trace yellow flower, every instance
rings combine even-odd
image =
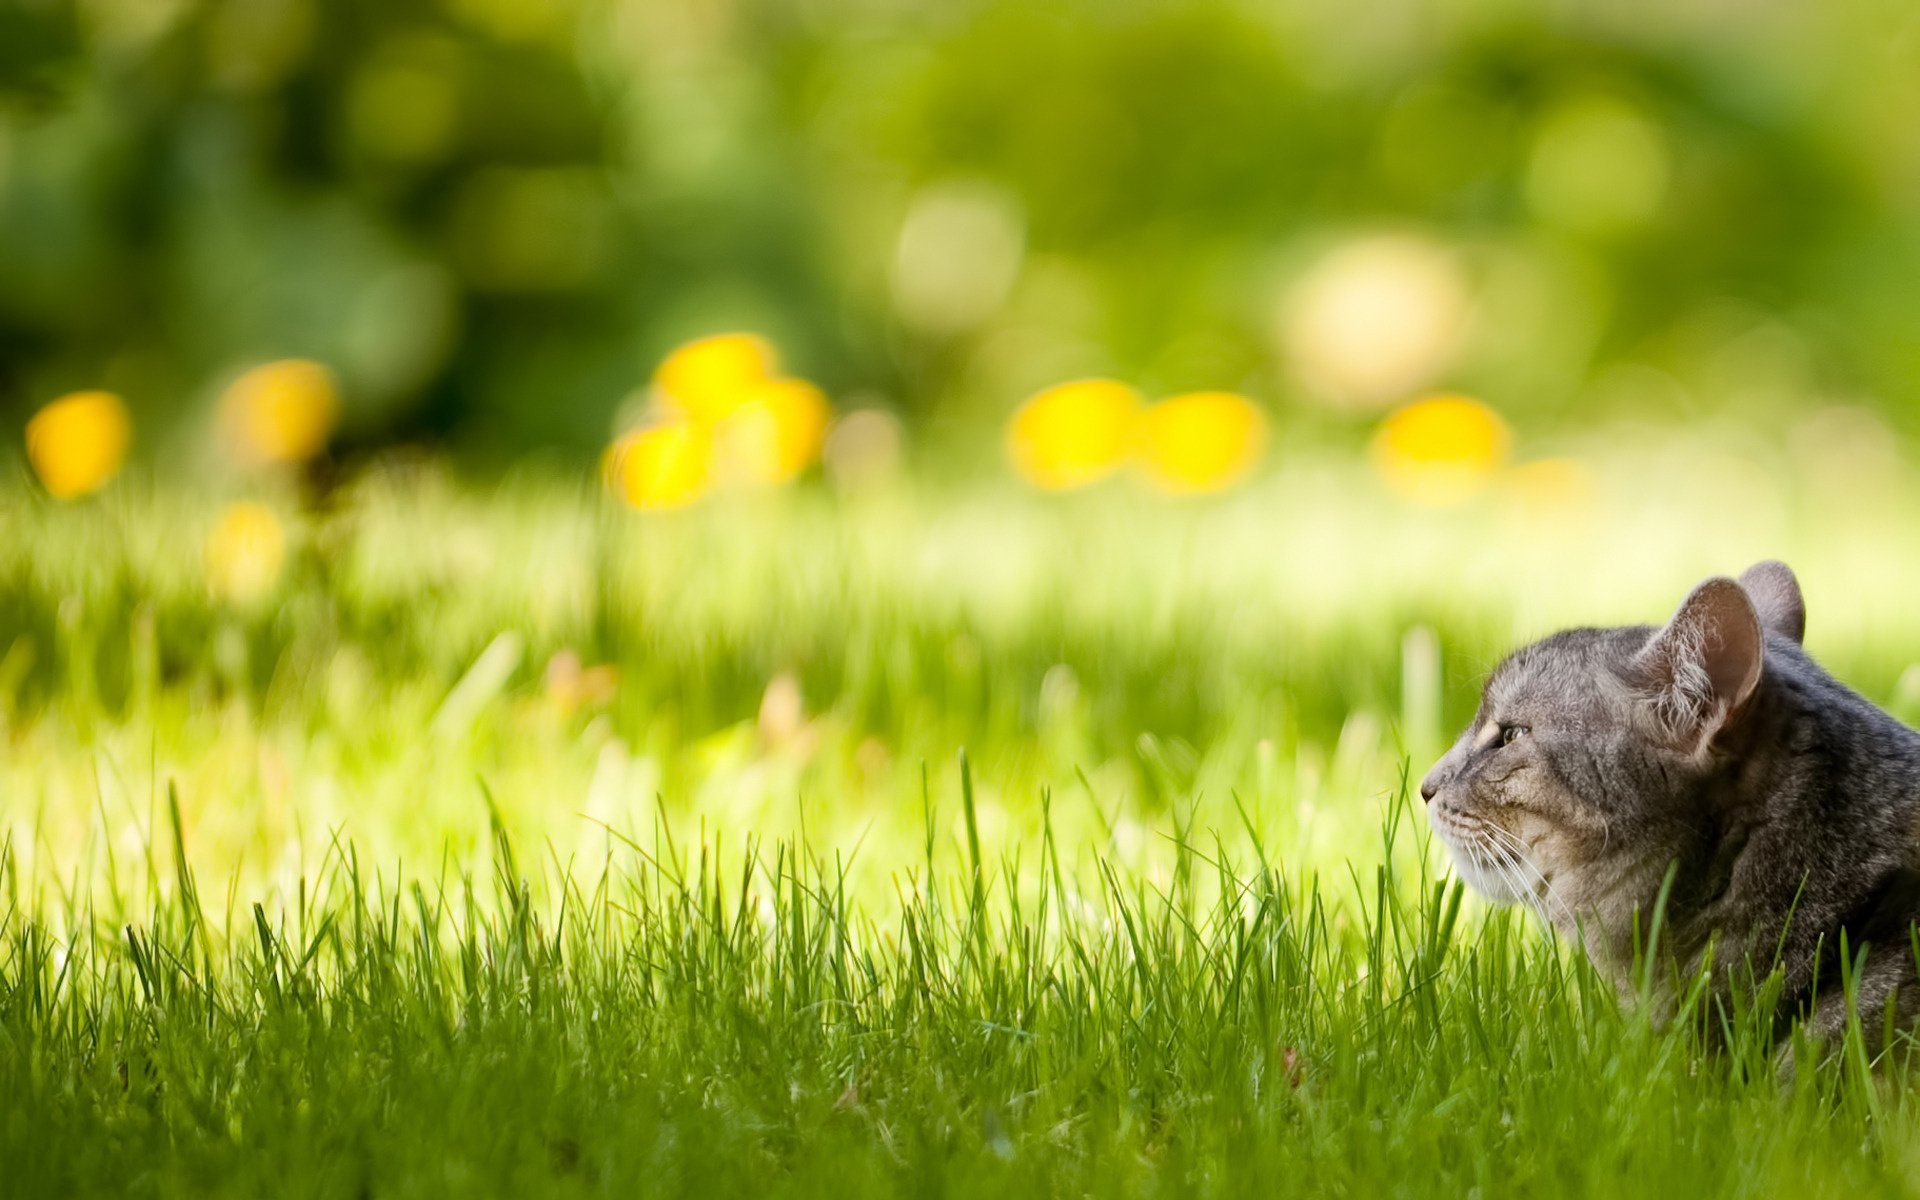
[[[1221,491],[1245,477],[1258,461],[1266,441],[1266,421],[1262,412],[1247,398],[1231,392],[1196,392],[1173,397],[1149,408],[1143,419],[1142,451],[1144,468],[1151,483],[1169,494],[1195,494]]]
[[[749,391],[748,398],[716,427],[716,457],[718,469],[727,481],[764,485],[788,483],[819,458],[831,409],[825,396],[815,385],[798,379],[776,379],[763,382]]]
[[[704,424],[716,423],[736,410],[773,374],[777,363],[773,347],[763,338],[747,333],[728,333],[701,338],[678,347],[657,368],[654,379],[661,405],[671,414]]]
[[[1388,416],[1377,430],[1372,445],[1373,463],[1390,489],[1409,502],[1430,506],[1445,506],[1465,502],[1488,484],[1506,460],[1511,440],[1510,429],[1498,414],[1480,402],[1460,395],[1438,395],[1404,406]]]
[[[85,391],[66,395],[44,406],[26,425],[26,450],[31,465],[50,495],[69,500],[89,494],[104,486],[122,468],[131,438],[131,420],[121,398],[106,391]]]
[[[810,381],[775,376],[776,354],[767,340],[748,333],[726,333],[698,339],[672,351],[656,370],[652,391],[653,411],[664,419],[660,424],[622,439],[609,454],[610,485],[637,509],[674,508],[691,502],[716,484],[776,485],[790,482],[820,457],[831,409],[825,394]]]
[[[609,449],[604,464],[607,485],[632,508],[643,511],[671,510],[689,505],[704,495],[712,483],[712,437],[706,430],[682,419],[640,429],[625,434]]]
[[[1029,482],[1051,491],[1082,487],[1110,475],[1126,461],[1133,448],[1141,404],[1138,394],[1124,384],[1104,378],[1063,383],[1034,395],[1014,413],[1006,432],[1006,449],[1015,467]]]
[[[244,606],[263,598],[276,583],[285,559],[285,538],[279,520],[268,506],[251,501],[231,504],[225,508],[209,536],[206,551],[210,588],[216,596]]]
[[[321,363],[292,359],[272,362],[251,369],[229,386],[221,398],[219,418],[223,436],[238,458],[252,465],[305,462],[323,450],[337,420],[339,404],[337,389],[332,375]]]

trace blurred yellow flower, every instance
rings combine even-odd
[[[221,598],[244,606],[265,597],[278,579],[285,559],[285,538],[280,522],[271,509],[257,502],[246,501],[231,504],[224,509],[207,540],[206,553],[210,591]]]
[[[701,338],[678,347],[657,368],[654,379],[661,406],[670,413],[700,423],[717,423],[747,401],[774,373],[777,358],[770,342],[750,333],[728,333]]]
[[[671,510],[689,505],[706,493],[712,482],[712,437],[707,430],[682,419],[635,430],[620,437],[608,451],[604,465],[607,486],[631,507],[643,511]]]
[[[773,375],[777,362],[773,347],[763,338],[749,333],[725,333],[698,339],[678,347],[658,366],[653,381],[650,412],[663,420],[620,439],[606,456],[609,486],[637,509],[667,509],[689,504],[717,485],[777,485],[791,482],[820,457],[831,410],[826,394],[809,381]]]
[[[1266,421],[1263,413],[1245,397],[1231,392],[1196,392],[1173,397],[1149,408],[1142,419],[1141,455],[1143,468],[1153,485],[1169,494],[1195,494],[1221,491],[1243,479],[1258,461],[1266,442]]]
[[[1124,384],[1108,379],[1088,379],[1061,384],[1034,395],[1014,413],[1006,432],[1006,451],[1017,470],[1031,483],[1051,491],[1082,487],[1108,476],[1126,462],[1134,447],[1141,406],[1139,395]]]
[[[323,450],[337,420],[339,402],[334,377],[321,363],[291,359],[268,363],[249,370],[227,388],[221,399],[219,417],[224,438],[239,460],[254,465],[305,462]]]
[[[121,398],[106,391],[86,391],[69,394],[46,405],[30,419],[26,427],[26,448],[30,464],[50,495],[69,500],[89,494],[102,487],[122,468],[131,438],[131,420]]]
[[[1487,486],[1507,459],[1512,434],[1503,419],[1484,403],[1460,395],[1438,395],[1404,406],[1388,416],[1377,430],[1371,447],[1374,465],[1389,488],[1407,501],[1432,507],[1462,503]]]
[[[717,425],[715,432],[716,467],[725,482],[770,485],[788,483],[819,458],[831,409],[823,392],[811,383],[795,379],[772,379],[753,386],[744,402]]]

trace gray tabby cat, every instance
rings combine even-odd
[[[1782,1012],[1809,1011],[1809,1031],[1821,1038],[1841,1030],[1847,1017],[1837,964],[1840,933],[1871,947],[1859,987],[1859,1008],[1869,1030],[1890,1004],[1899,1024],[1910,1025],[1920,1006],[1909,926],[1919,915],[1920,736],[1834,679],[1803,652],[1804,606],[1796,578],[1784,564],[1763,561],[1739,579],[1711,578],[1694,588],[1665,627],[1573,628],[1516,651],[1492,672],[1476,719],[1420,785],[1432,823],[1468,883],[1495,900],[1528,902],[1576,939],[1624,991],[1630,983],[1636,913],[1644,933],[1671,865],[1674,871],[1662,939],[1684,971],[1697,970],[1711,943],[1715,987],[1782,970]]]

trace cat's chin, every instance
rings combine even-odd
[[[1530,901],[1531,897],[1516,889],[1515,881],[1470,850],[1459,848],[1447,842],[1447,847],[1458,877],[1484,898],[1494,903],[1505,905]]]

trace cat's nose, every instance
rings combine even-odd
[[[1458,768],[1453,765],[1456,755],[1455,751],[1450,751],[1434,763],[1421,782],[1419,789],[1423,802],[1430,804],[1452,777],[1458,773]]]

